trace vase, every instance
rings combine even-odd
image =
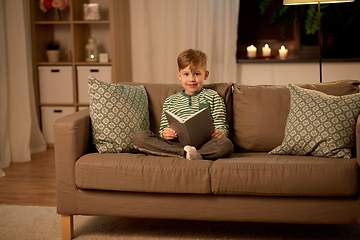
[[[58,8],[53,8],[54,10],[54,15],[53,16],[55,21],[60,21],[61,20],[61,16],[60,11]]]
[[[59,60],[59,50],[48,50],[46,51],[47,57],[49,62],[58,62]]]

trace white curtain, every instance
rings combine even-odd
[[[131,16],[132,71],[133,82],[172,83],[179,83],[177,76],[177,65],[176,60],[179,53],[184,50],[190,48],[198,49],[206,53],[208,57],[208,69],[210,72],[210,76],[206,83],[223,82],[236,82],[236,49],[239,0],[130,0]]]
[[[25,162],[31,160],[31,153],[33,153],[46,150],[46,143],[44,138],[39,129],[36,115],[32,74],[30,22],[29,1],[25,0],[0,0],[0,40],[0,125],[0,169],[10,166],[10,162]],[[4,171],[0,171],[0,175],[4,175]]]

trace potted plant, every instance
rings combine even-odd
[[[51,40],[46,43],[46,51],[47,57],[49,62],[58,62],[59,60],[59,54],[60,42],[57,40]]]
[[[339,45],[344,43],[344,38],[348,40],[349,38],[348,33],[353,34],[355,30],[356,26],[359,21],[360,13],[360,0],[355,0],[355,2],[350,3],[328,4],[321,4],[320,11],[322,34],[322,52],[325,57],[331,57],[331,55],[339,56],[340,52],[335,49],[339,49]],[[301,5],[292,6],[290,5],[284,5],[281,3],[274,3],[274,0],[261,0],[259,7],[262,14],[268,10],[272,11],[272,16],[269,23],[278,22],[284,22],[280,30],[282,36],[284,36],[285,32],[290,25],[296,23],[304,27],[304,33],[307,35],[316,35],[319,29],[318,14],[317,4]],[[340,40],[337,38],[343,38]]]
[[[299,5],[293,6],[287,5],[283,5],[281,0],[261,0],[259,6],[260,13],[263,14],[268,11],[272,12],[269,21],[270,24],[275,23],[282,23],[280,30],[280,34],[283,39],[289,26],[293,25],[294,32],[295,48],[299,52],[301,48],[302,39],[301,32],[305,31],[307,35],[315,34],[318,29],[317,19],[317,15],[312,14],[315,12],[314,5]],[[306,19],[308,15],[309,19]],[[301,29],[303,26],[304,30]]]
[[[355,0],[355,2],[348,3],[342,4],[328,4],[326,8],[324,8],[324,13],[322,17],[321,25],[321,39],[322,53],[324,57],[351,57],[360,56],[360,53],[357,47],[360,38],[357,34],[353,34],[359,32],[360,16],[360,0]]]

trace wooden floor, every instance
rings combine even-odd
[[[12,163],[9,167],[2,169],[5,172],[6,176],[0,178],[0,204],[36,206],[56,206],[56,194],[54,149],[50,148],[44,152],[33,154],[31,162],[21,163]]]

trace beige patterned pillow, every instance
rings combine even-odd
[[[351,158],[351,148],[354,144],[355,140],[356,121],[360,111],[360,93],[342,96],[334,96],[312,90],[304,89],[289,83],[289,87],[291,98],[291,105],[285,128],[285,135],[282,144],[271,151],[270,154],[293,155],[309,155],[325,157]]]
[[[90,103],[90,114],[92,126],[93,142],[97,150],[101,153],[134,152],[133,139],[136,132],[141,131],[149,130],[149,117],[147,93],[144,86],[132,86],[117,84],[102,82],[91,76],[90,76],[88,80]]]

